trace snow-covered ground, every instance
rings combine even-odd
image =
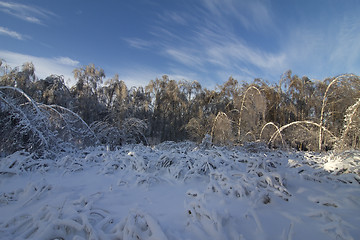
[[[273,150],[269,150],[259,144],[236,148],[198,146],[192,143],[173,143],[167,142],[153,147],[138,145],[126,145],[115,151],[108,151],[102,147],[64,153],[53,159],[34,159],[28,153],[18,152],[0,160],[0,239],[360,239],[360,153],[355,151],[338,154],[316,154]]]

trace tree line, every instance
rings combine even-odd
[[[262,79],[255,79],[251,82],[240,82],[232,77],[214,89],[206,89],[197,81],[180,81],[172,80],[166,75],[151,81],[145,86],[129,87],[116,75],[106,80],[104,70],[92,64],[77,68],[73,71],[76,84],[70,88],[66,86],[63,76],[53,75],[38,80],[35,75],[35,66],[31,63],[26,63],[18,68],[11,68],[2,60],[1,65],[0,86],[8,86],[20,89],[36,102],[51,106],[61,106],[77,114],[97,135],[102,144],[120,145],[126,142],[153,144],[165,141],[181,141],[188,140],[200,142],[207,136],[211,139],[212,143],[222,145],[261,141],[272,146],[290,146],[302,150],[325,150],[339,148],[360,148],[359,138],[360,134],[360,79],[357,75],[349,74],[318,80],[314,80],[296,75],[289,70],[282,75],[277,83],[271,84]],[[124,132],[132,138],[124,138]]]

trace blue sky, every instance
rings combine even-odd
[[[74,68],[92,63],[104,69],[108,79],[118,73],[128,86],[139,85],[145,86],[150,80],[165,74],[176,80],[198,80],[204,87],[213,88],[217,84],[222,84],[231,76],[240,81],[251,81],[255,78],[262,78],[272,83],[278,82],[282,73],[290,69],[296,74],[316,79],[322,79],[344,73],[360,73],[360,0],[276,0],[272,1],[214,0],[174,0],[162,1],[138,0],[134,1],[42,0],[12,1],[0,0],[0,58],[5,60],[11,67],[18,66],[27,61],[32,61],[35,65],[37,77],[43,78],[53,73],[64,75],[70,86],[74,83],[72,72]]]

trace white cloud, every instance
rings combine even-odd
[[[35,75],[40,79],[42,79],[53,74],[59,75],[63,75],[65,80],[69,86],[75,85],[75,81],[72,72],[79,63],[78,61],[65,57],[50,58],[33,56],[14,52],[0,50],[0,58],[5,60],[8,65],[13,68],[15,67],[22,66],[23,63],[28,62],[32,62],[35,67]]]
[[[0,34],[2,35],[6,35],[19,40],[24,40],[24,36],[21,34],[16,32],[0,26]]]
[[[18,18],[31,23],[40,24],[44,24],[44,19],[48,19],[52,16],[57,16],[53,12],[46,10],[42,8],[23,4],[8,2],[0,1],[0,11]]]
[[[255,31],[262,31],[267,30],[275,27],[273,21],[272,15],[270,7],[265,4],[267,3],[263,1],[253,0],[242,1],[232,0],[203,0],[203,4],[206,10],[208,10],[202,13],[206,15],[208,14],[212,14],[206,17],[212,18],[216,17],[217,24],[225,26],[229,25],[227,21],[228,17],[232,17],[238,19],[243,26],[247,29]]]
[[[165,52],[169,57],[181,63],[190,67],[201,67],[204,61],[204,60],[194,54],[194,50],[190,49],[177,49],[171,48],[173,49],[166,49]]]
[[[220,66],[225,67],[233,67],[240,62],[246,65],[252,65],[260,69],[264,70],[268,70],[277,69],[283,65],[285,58],[285,54],[274,54],[252,48],[242,43],[237,41],[233,42],[231,41],[227,41],[220,45],[215,44],[211,46],[207,49],[207,54],[209,61]]]
[[[59,64],[66,65],[70,66],[75,67],[79,64],[79,61],[71,59],[72,58],[66,57],[58,57],[53,59],[56,60]]]
[[[134,38],[124,38],[124,42],[125,41],[132,47],[139,49],[144,49],[149,47],[153,44],[149,41],[143,40],[144,39]]]

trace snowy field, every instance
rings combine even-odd
[[[100,148],[94,148],[64,153],[53,160],[46,159],[34,160],[30,154],[19,152],[0,160],[0,239],[360,239],[360,152],[353,152],[317,154],[274,150],[270,150],[260,145],[252,145],[236,148],[198,146],[192,143],[173,143],[167,142],[153,147],[134,145],[124,146],[115,151],[110,151]]]

